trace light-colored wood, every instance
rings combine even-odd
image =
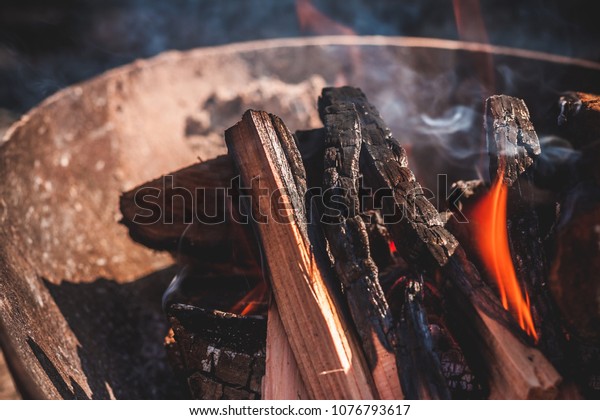
[[[273,300],[268,310],[267,331],[266,360],[266,369],[262,384],[262,398],[266,400],[301,400],[310,398],[303,381],[295,358],[293,353],[278,310],[276,302]]]
[[[339,313],[327,288],[314,256],[291,209],[288,191],[292,175],[269,115],[265,112],[247,111],[240,122],[226,131],[225,136],[228,148],[238,168],[243,185],[251,188],[253,215],[268,215],[255,223],[260,236],[275,298],[278,304],[281,318],[303,379],[311,398],[320,399],[372,399],[376,397],[363,356],[354,339],[349,336],[350,330]]]
[[[490,370],[490,399],[553,399],[557,397],[562,378],[556,370],[539,350],[520,341],[500,323],[479,310],[478,314],[482,322],[478,331],[484,343],[483,352]]]

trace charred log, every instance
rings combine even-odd
[[[489,97],[486,102],[485,124],[487,137],[488,151],[490,155],[490,172],[492,180],[502,177],[502,182],[508,187],[507,206],[507,220],[509,244],[516,273],[522,287],[530,298],[534,323],[539,336],[539,346],[555,365],[560,365],[563,358],[564,341],[561,328],[561,321],[546,281],[548,273],[547,261],[540,232],[538,215],[533,205],[533,174],[530,168],[541,151],[539,139],[529,118],[529,112],[523,100],[502,95]]]
[[[427,199],[412,172],[407,166],[406,152],[398,143],[379,115],[378,111],[368,102],[366,97],[360,89],[350,87],[326,88],[319,99],[319,112],[323,122],[332,105],[352,104],[356,107],[360,120],[363,144],[360,161],[367,186],[377,193],[385,195],[383,202],[384,215],[394,238],[403,238],[395,241],[404,258],[411,261],[432,259],[440,265],[445,265],[458,244],[454,237],[444,229],[438,212]]]
[[[397,359],[394,352],[397,348],[397,337],[393,329],[391,314],[378,280],[378,272],[377,267],[371,257],[367,231],[364,222],[360,216],[359,189],[359,157],[361,146],[360,127],[354,106],[344,105],[331,110],[325,118],[326,135],[324,164],[322,224],[335,264],[335,269],[342,285],[354,323],[363,344],[367,361],[372,372],[380,396],[385,399],[399,399],[404,397],[400,384],[396,364]],[[418,394],[407,394],[408,398],[418,398]],[[398,370],[403,371],[399,362]]]
[[[167,313],[172,326],[172,331],[166,339],[165,344],[170,361],[178,376],[185,382],[192,397],[198,399],[261,399],[261,383],[265,368],[266,318],[241,317],[231,314],[218,311],[211,311],[187,305],[172,305]]]
[[[492,96],[486,100],[485,124],[487,135],[488,151],[490,155],[490,170],[492,180],[502,176],[504,184],[511,186],[526,169],[531,166],[535,157],[541,153],[539,140],[530,119],[528,110],[523,100],[503,95]]]

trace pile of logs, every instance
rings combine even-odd
[[[495,285],[481,264],[469,225],[452,216],[465,213],[490,187],[479,181],[459,182],[444,214],[433,206],[408,166],[407,154],[363,92],[353,87],[325,88],[317,104],[324,128],[292,134],[279,117],[262,111],[247,111],[239,123],[224,132],[229,154],[181,170],[127,192],[121,198],[121,210],[132,237],[147,246],[176,253],[185,266],[165,295],[164,305],[173,326],[166,345],[175,370],[186,381],[192,396],[200,398],[433,399],[464,398],[548,398],[579,396],[590,384],[582,384],[585,367],[572,359],[587,351],[585,364],[597,360],[597,312],[583,309],[568,315],[580,295],[570,288],[591,272],[598,258],[583,267],[571,242],[596,240],[580,224],[597,222],[598,205],[580,217],[562,215],[545,233],[540,215],[549,213],[533,199],[536,161],[542,150],[522,100],[505,96],[491,96],[486,102],[485,122],[492,180],[499,178],[508,187],[509,243],[517,275],[531,302],[538,342],[527,336],[510,313],[502,307]],[[595,112],[564,97],[562,122],[568,130],[578,120],[600,122],[581,111]],[[254,305],[250,316],[222,315],[245,297]],[[597,177],[582,182],[584,193],[595,197]],[[228,285],[217,293],[211,292],[215,282]],[[573,201],[568,188],[561,192],[565,202]],[[551,256],[549,240],[558,245]]]

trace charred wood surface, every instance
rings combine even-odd
[[[397,329],[399,351],[402,362],[402,376],[409,395],[415,395],[432,398],[450,398],[450,392],[440,359],[434,348],[434,343],[424,304],[424,284],[421,278],[402,276],[394,285],[388,293]]]
[[[533,164],[533,158],[541,153],[539,140],[530,119],[529,112],[523,100],[503,95],[490,96],[486,101],[485,124],[487,135],[488,151],[490,155],[490,168],[491,178],[503,177],[503,182],[510,187],[522,173]]]
[[[382,200],[385,217],[389,219],[391,232],[403,257],[409,260],[433,260],[442,266],[446,264],[458,244],[455,238],[445,229],[437,211],[425,196],[413,173],[407,166],[406,152],[397,142],[373,105],[369,103],[361,90],[353,87],[344,87],[340,88],[325,88],[319,100],[319,112],[323,122],[332,105],[354,104],[359,116],[363,143],[360,162],[367,186],[386,197]]]
[[[372,399],[375,394],[369,373],[356,339],[350,335],[350,329],[339,312],[326,286],[325,273],[318,264],[302,225],[307,220],[300,220],[302,212],[294,207],[295,197],[299,197],[295,178],[291,171],[297,162],[287,159],[296,153],[282,150],[295,145],[278,136],[277,119],[264,112],[247,111],[240,122],[226,131],[225,136],[227,145],[240,173],[243,187],[248,188],[252,198],[251,209],[262,245],[274,295],[278,305],[281,318],[305,384],[312,398],[323,399]],[[266,214],[272,219],[264,219]]]
[[[449,395],[439,369],[439,364],[413,357],[408,348],[424,348],[424,335],[409,333],[415,330],[411,319],[401,320],[399,328],[393,324],[390,310],[378,280],[378,270],[371,256],[369,239],[365,223],[360,215],[359,180],[359,161],[362,140],[360,122],[354,104],[343,103],[330,105],[324,118],[326,133],[326,143],[323,186],[324,190],[323,225],[335,263],[336,272],[342,283],[351,313],[362,340],[370,366],[380,393],[385,398],[402,395],[395,368],[396,363],[401,380],[404,394],[409,399],[422,398],[447,398]]]
[[[529,169],[541,152],[539,139],[529,118],[529,112],[523,100],[516,98],[502,95],[489,97],[486,102],[485,126],[490,157],[490,170],[492,181],[503,175],[503,183],[508,187],[507,206],[507,228],[510,248],[514,267],[522,288],[530,298],[534,323],[539,336],[539,345],[543,352],[558,366],[562,362],[564,343],[560,318],[546,281],[548,274],[547,261],[539,225],[539,219],[533,204],[533,173]]]
[[[513,318],[502,308],[498,299],[482,280],[477,270],[468,259],[456,240],[443,226],[438,212],[425,198],[411,171],[407,167],[406,154],[393,137],[376,110],[359,89],[349,87],[325,89],[319,101],[319,111],[323,120],[331,104],[353,103],[359,113],[364,146],[361,153],[361,168],[371,187],[387,189],[393,193],[393,200],[383,200],[393,203],[393,209],[383,209],[388,214],[400,214],[404,217],[392,226],[391,233],[402,256],[415,268],[431,268],[432,262],[442,267],[441,274],[446,279],[447,309],[461,325],[461,330],[475,333],[473,337],[463,337],[463,343],[473,359],[484,357],[481,366],[488,373],[491,395],[497,398],[553,398],[556,394],[560,376],[540,352],[531,345],[523,335]],[[463,326],[468,322],[469,328]]]
[[[354,105],[343,104],[331,110],[325,118],[326,135],[325,142],[323,188],[323,209],[321,221],[335,262],[335,270],[341,282],[355,326],[360,336],[367,361],[374,377],[374,382],[382,399],[400,399],[404,397],[398,376],[395,353],[397,337],[392,328],[392,320],[388,305],[378,281],[377,267],[371,257],[368,236],[364,222],[360,216],[359,187],[359,158],[361,146],[360,126]],[[417,398],[417,393],[406,397]]]
[[[169,307],[168,316],[172,326],[172,330],[165,340],[165,344],[171,365],[177,374],[187,386],[192,397],[199,399],[261,399],[261,383],[265,369],[266,321],[264,317],[242,317],[227,313],[207,310],[188,305],[177,304]]]
[[[554,295],[563,315],[567,321],[570,329],[583,339],[593,341],[600,345],[600,306],[597,301],[600,294],[600,284],[598,277],[600,270],[600,251],[598,247],[598,240],[600,236],[600,187],[580,186],[569,194],[562,204],[563,211],[559,220],[556,237],[556,253],[550,273],[549,280]]]

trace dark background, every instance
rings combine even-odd
[[[57,90],[138,58],[145,58],[170,49],[183,49],[256,39],[315,35],[314,30],[301,28],[296,12],[295,0],[102,0],[1,0],[0,5],[0,107],[16,114],[24,112]],[[544,0],[517,1],[480,0],[483,17],[491,44],[524,48],[600,61],[600,26],[593,9],[594,2],[577,0],[566,1]],[[326,15],[360,35],[399,35],[459,39],[451,0],[337,0],[333,1],[313,0],[312,4]]]

